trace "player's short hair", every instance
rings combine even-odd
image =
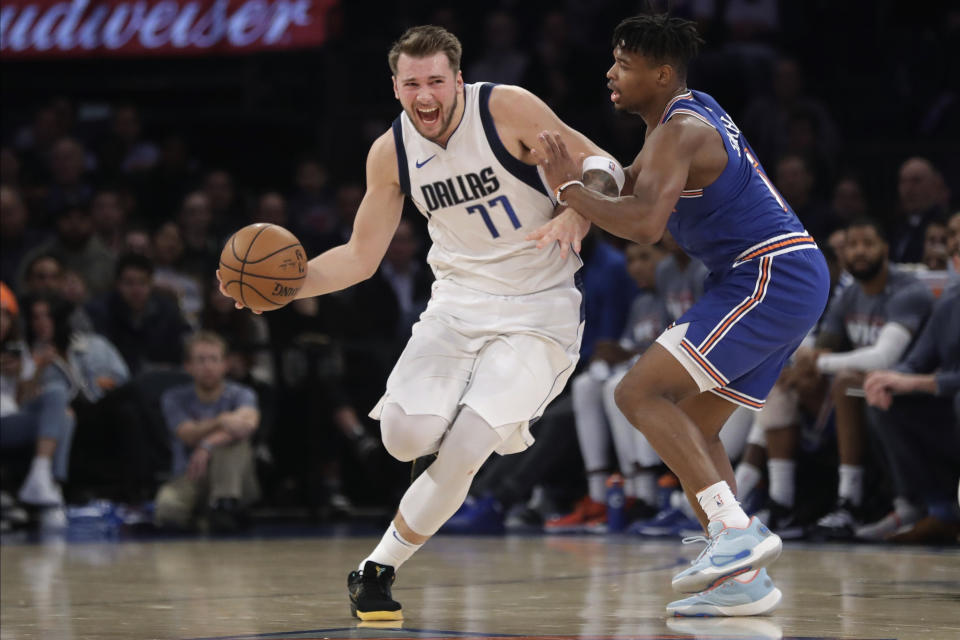
[[[671,16],[665,14],[644,14],[627,18],[620,22],[613,32],[612,46],[648,57],[659,63],[667,63],[676,67],[681,76],[685,75],[689,63],[697,54],[704,41],[698,33],[694,22]]]
[[[450,66],[454,73],[459,72],[462,54],[462,45],[457,37],[442,27],[433,25],[422,25],[407,29],[392,46],[388,55],[388,63],[393,75],[397,75],[397,65],[400,54],[406,54],[412,57],[420,58],[430,56],[441,51],[447,56]]]
[[[188,359],[192,357],[193,349],[196,344],[210,344],[219,347],[222,355],[226,355],[228,351],[228,345],[225,339],[215,332],[206,330],[199,330],[188,336],[184,342],[185,350],[185,354]]]
[[[856,218],[855,218],[847,225],[847,229],[869,227],[873,228],[879,237],[885,242],[888,240],[888,236],[884,227],[877,219],[866,216],[861,216]]]

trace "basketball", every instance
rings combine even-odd
[[[221,282],[227,293],[248,308],[258,311],[267,311],[277,309],[292,301],[305,280],[307,267],[305,251],[296,237],[289,231],[279,226],[266,223],[255,223],[240,229],[230,237],[222,251],[219,264]]]

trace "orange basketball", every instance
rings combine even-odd
[[[228,240],[221,254],[219,266],[221,280],[227,293],[248,308],[259,311],[267,311],[277,309],[292,301],[305,280],[307,268],[306,254],[298,239],[290,232],[282,227],[266,223],[255,223],[240,229]]]

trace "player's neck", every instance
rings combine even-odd
[[[669,104],[675,97],[688,91],[685,82],[671,91],[667,92],[661,97],[650,104],[649,108],[643,110],[640,114],[646,125],[648,134],[658,126]]]

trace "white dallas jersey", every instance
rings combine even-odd
[[[537,168],[523,163],[509,153],[498,136],[488,105],[493,84],[465,84],[465,105],[463,119],[450,138],[445,148],[419,134],[404,111],[393,123],[401,188],[427,218],[432,244],[427,260],[438,280],[446,279],[477,290],[496,295],[523,295],[573,283],[573,276],[582,263],[575,254],[562,261],[557,243],[538,251],[535,242],[525,240],[526,235],[552,219],[555,203]]]

